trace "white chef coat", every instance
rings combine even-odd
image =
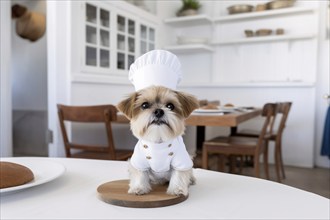
[[[133,167],[141,171],[145,171],[150,169],[155,172],[164,172],[169,171],[171,167],[176,170],[182,171],[190,169],[193,167],[193,163],[186,149],[185,145],[181,136],[176,137],[176,138],[169,141],[157,144],[158,143],[153,143],[142,140],[139,140],[136,145],[132,156],[130,161]]]

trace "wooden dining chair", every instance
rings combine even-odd
[[[274,131],[272,135],[267,138],[266,141],[274,141],[275,146],[274,155],[274,159],[277,178],[277,182],[281,182],[281,175],[285,180],[285,174],[283,161],[282,156],[282,139],[284,128],[286,127],[286,123],[288,118],[289,112],[291,108],[292,104],[292,102],[281,102],[276,104],[278,104],[278,109],[277,114],[279,114],[281,119],[277,127]],[[250,137],[258,137],[260,131],[254,130],[244,130],[244,129],[232,135],[235,135],[233,136]],[[265,149],[265,153],[267,153],[269,149]]]
[[[87,106],[69,106],[58,104],[57,106],[60,125],[61,130],[65,147],[66,157],[79,158],[95,159],[112,160],[126,160],[131,157],[133,150],[124,150],[116,149],[114,143],[112,132],[111,122],[116,120],[117,114],[117,110],[115,106],[111,105]],[[65,125],[65,121],[71,122],[94,123],[103,123],[105,127],[107,138],[107,146],[89,145],[85,145],[74,143],[69,140],[67,130]]]
[[[224,157],[234,157],[249,156],[253,156],[254,160],[254,173],[256,177],[260,177],[260,156],[263,154],[264,166],[265,172],[267,179],[269,178],[268,167],[268,155],[263,153],[267,146],[268,142],[266,141],[269,136],[271,136],[277,110],[277,104],[272,103],[268,103],[264,105],[262,111],[262,115],[265,119],[260,133],[258,138],[250,137],[222,136],[214,138],[203,143],[202,160],[202,166],[204,169],[208,169],[208,157],[213,154],[217,154],[220,155],[220,170],[222,170],[224,166]]]

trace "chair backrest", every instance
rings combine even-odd
[[[274,103],[266,103],[263,107],[262,112],[262,116],[265,117],[265,120],[261,131],[259,137],[259,146],[260,144],[260,147],[264,140],[267,136],[271,136],[273,132],[273,129],[276,117],[278,110],[278,104]]]
[[[288,116],[290,110],[292,105],[292,102],[282,102],[278,103],[278,113],[281,114],[282,114],[280,122],[278,128],[277,133],[277,137],[280,138],[281,138],[283,131],[286,125],[286,123]]]
[[[117,110],[115,106],[111,105],[87,106],[69,106],[58,104],[57,107],[61,130],[65,146],[66,156],[71,158],[71,149],[78,149],[93,152],[99,152],[108,153],[110,159],[115,159],[115,150],[112,133],[111,125],[111,121],[115,121],[117,116]],[[107,136],[108,146],[95,146],[87,145],[75,144],[69,141],[67,131],[64,121],[75,122],[98,123],[104,123],[105,125]]]

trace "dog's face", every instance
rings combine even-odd
[[[198,100],[194,97],[185,93],[171,90],[167,88],[159,86],[152,86],[129,95],[129,97],[118,104],[117,108],[127,116],[131,121],[131,129],[133,133],[137,138],[156,143],[165,142],[175,137],[183,134],[185,129],[184,119],[187,118],[194,109],[198,108]]]

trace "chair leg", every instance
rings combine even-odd
[[[239,174],[242,174],[243,168],[244,163],[245,161],[243,156],[240,156],[239,170]]]
[[[226,157],[224,155],[220,154],[218,156],[218,170],[221,172],[225,172],[225,161]]]
[[[277,141],[275,141],[275,164],[276,172],[277,180],[280,184],[281,182],[280,167],[281,162],[280,161],[279,146],[279,142]]]
[[[254,159],[254,165],[255,177],[258,177],[259,179],[260,175],[260,170],[259,166],[260,168],[259,156],[256,156],[255,154]]]
[[[264,171],[265,171],[266,179],[269,180],[269,169],[268,165],[269,167],[268,160],[268,143],[270,142],[266,141],[265,142],[265,147],[263,155]]]
[[[202,155],[202,168],[204,169],[208,169],[208,155],[207,146],[203,146]]]
[[[235,175],[236,171],[236,165],[237,157],[233,155],[230,155],[229,157],[229,161],[230,173],[234,173]]]
[[[283,161],[282,156],[282,144],[280,140],[278,144],[279,145],[278,148],[279,159],[282,173],[283,180],[284,179],[286,178],[285,174]]]

